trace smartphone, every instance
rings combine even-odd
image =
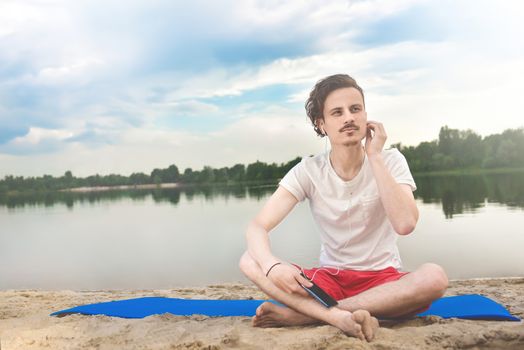
[[[322,289],[317,285],[314,282],[310,281],[312,283],[311,287],[302,286],[306,291],[318,301],[326,307],[329,308],[338,305],[338,302],[329,295]],[[309,280],[309,278],[303,274],[301,274],[303,277]]]

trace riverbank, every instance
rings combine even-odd
[[[78,187],[59,190],[62,192],[75,192],[79,193],[94,192],[98,192],[120,190],[145,189],[156,189],[160,188],[162,189],[169,188],[173,188],[180,187],[180,183],[163,183],[159,184],[153,184],[131,185],[109,186]]]
[[[102,316],[90,316],[74,315],[58,318],[48,316],[52,312],[82,304],[145,296],[227,299],[264,298],[263,294],[250,285],[238,284],[225,284],[199,288],[182,288],[162,290],[106,291],[66,291],[10,290],[0,291],[0,346],[1,350],[22,349],[191,349],[439,349],[445,348],[454,349],[520,349],[524,348],[524,322],[478,321],[452,319],[446,320],[436,317],[420,318],[384,325],[380,328],[374,341],[369,344],[346,336],[332,326],[319,326],[261,329],[252,327],[249,317],[227,317],[213,318],[200,316],[182,317],[168,314],[148,317],[143,319],[125,319]],[[492,298],[507,307],[514,316],[524,318],[524,278],[491,279],[452,281],[446,295],[454,295],[478,293]]]
[[[130,185],[98,186],[68,187],[64,188],[61,186],[56,189],[43,187],[39,187],[35,190],[31,185],[21,190],[19,186],[12,190],[9,185],[3,184],[6,180],[0,180],[0,198],[5,197],[13,197],[39,194],[38,195],[63,192],[84,193],[125,190],[148,189],[191,188],[212,187],[231,187],[244,186],[252,188],[261,187],[277,187],[280,178],[274,178],[261,181],[260,180],[238,181],[206,182],[192,182],[158,183]],[[484,168],[462,169],[424,171],[413,171],[412,173],[415,178],[427,177],[454,176],[474,176],[496,174],[505,174],[524,173],[524,168]]]

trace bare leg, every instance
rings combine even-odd
[[[369,341],[373,338],[374,331],[378,326],[378,322],[373,322],[369,312],[362,310],[354,313],[335,307],[327,309],[310,297],[304,297],[300,295],[291,295],[281,290],[277,287],[265,276],[260,267],[251,257],[247,252],[242,257],[240,263],[240,267],[247,277],[252,281],[264,292],[272,298],[286,305],[297,313],[305,315],[310,319],[308,324],[320,322],[330,324],[342,330],[345,334],[353,336],[363,340],[366,339]],[[254,319],[254,325],[257,325],[257,316],[261,316],[265,313],[270,313],[273,306],[281,308],[269,303],[265,303],[260,306]],[[258,326],[276,326],[278,322],[273,322],[269,318],[266,320],[259,320]],[[279,325],[286,325],[285,321]]]
[[[420,268],[396,281],[386,283],[352,297],[339,301],[339,307],[344,310],[353,311],[361,309],[367,310],[374,316],[387,318],[411,316],[415,314],[422,308],[443,295],[447,287],[447,278],[442,268],[434,264],[424,264]],[[302,325],[318,323],[317,320],[294,310],[277,306],[273,304],[265,303],[260,307],[254,320],[255,325],[263,326],[290,325]]]
[[[413,272],[404,276],[396,281],[386,283],[339,302],[342,308],[347,310],[362,309],[368,310],[374,316],[387,318],[400,317],[413,314],[433,301],[443,296],[448,284],[447,276],[441,267],[435,264],[427,264],[423,265]]]

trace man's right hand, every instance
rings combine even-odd
[[[292,294],[298,294],[304,296],[309,296],[308,292],[300,285],[307,287],[311,287],[312,283],[301,275],[301,271],[297,268],[291,265],[283,263],[274,267],[269,273],[268,278],[280,289],[287,293]]]

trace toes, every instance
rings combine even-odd
[[[276,314],[274,308],[272,304],[268,302],[265,302],[259,306],[256,310],[256,315],[252,317],[252,326],[262,328],[274,327],[279,326],[278,322],[274,319]]]
[[[254,316],[252,319],[252,325],[253,327],[262,328],[266,328],[279,327],[280,325],[279,323],[267,317],[260,317]]]
[[[361,325],[357,324],[355,324],[355,337],[356,337],[361,340],[365,340],[365,337],[362,331],[362,329]]]
[[[369,330],[367,335],[366,333],[366,338],[368,342],[372,341],[378,328],[379,328],[379,324],[378,320],[374,317],[370,317],[370,325]]]
[[[261,316],[263,313],[263,305],[265,304],[261,304],[258,308],[257,306],[256,312],[256,316]]]
[[[365,330],[364,333],[365,339],[369,342],[371,342],[373,339],[374,335],[372,331],[368,329],[369,330]]]
[[[378,328],[378,322],[376,318],[372,317],[368,311],[364,310],[359,310],[354,312],[352,316],[353,320],[362,326],[362,331],[365,337],[368,342],[374,338],[375,332]]]
[[[374,331],[371,322],[371,318],[367,319],[369,320],[366,320],[363,326],[363,332],[368,342],[372,340],[374,336]]]
[[[371,316],[369,312],[365,310],[358,310],[354,312],[353,311],[352,317],[354,321],[360,324],[362,324],[366,322],[368,318],[372,317]]]

